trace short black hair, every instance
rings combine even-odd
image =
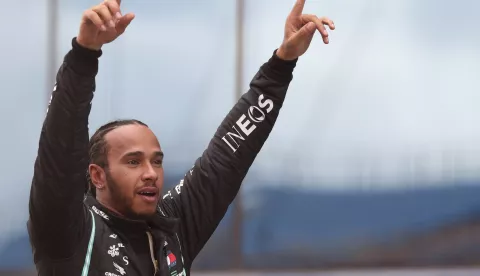
[[[89,164],[95,164],[105,169],[108,167],[108,158],[107,160],[108,147],[107,143],[105,139],[105,135],[111,131],[119,127],[127,125],[140,125],[148,127],[146,124],[138,120],[132,119],[123,119],[109,122],[103,125],[99,128],[96,131],[92,136],[89,142]],[[89,187],[89,192],[94,196],[96,196],[96,190],[90,177],[89,172],[87,167],[87,176]]]

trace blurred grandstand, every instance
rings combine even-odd
[[[306,192],[299,190],[273,189],[264,189],[243,196],[253,197],[260,205],[244,213],[242,237],[242,267],[248,270],[306,270],[360,268],[439,267],[476,266],[480,264],[480,186],[470,183],[453,187],[429,188],[407,192]],[[230,212],[195,263],[195,268],[199,271],[228,270],[236,268],[236,253],[232,242],[232,216]],[[31,254],[27,233],[22,236],[6,245],[0,254],[0,267],[14,269],[32,267]]]

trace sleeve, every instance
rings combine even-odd
[[[98,59],[101,55],[101,51],[94,51],[80,47],[75,37],[72,41],[72,48],[65,57],[56,77],[56,83],[41,131],[37,156],[35,162],[29,202],[29,218],[28,225],[31,242],[35,250],[47,255],[51,258],[65,258],[72,255],[78,243],[82,238],[86,223],[91,223],[86,215],[88,211],[84,208],[83,201],[87,185],[86,172],[88,164],[88,145],[89,141],[88,122],[95,85],[95,79],[98,69]]]
[[[197,159],[194,165],[176,187],[166,193],[161,202],[161,206],[166,212],[181,218],[181,229],[182,251],[190,264],[204,246],[222,219],[238,192],[241,184],[248,171],[272,130],[284,101],[288,87],[292,79],[297,60],[285,61],[278,58],[275,51],[273,55],[260,69],[251,82],[249,91],[242,96],[223,121],[201,157]]]

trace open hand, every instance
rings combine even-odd
[[[277,56],[282,59],[287,60],[293,60],[299,57],[305,53],[310,45],[316,30],[318,30],[322,36],[323,40],[325,44],[329,44],[328,33],[324,25],[328,25],[331,31],[335,29],[333,21],[326,17],[322,17],[318,18],[317,16],[308,14],[302,14],[305,3],[305,0],[297,0],[291,12],[287,18],[285,26],[284,39],[281,45],[277,51]]]
[[[84,47],[94,50],[99,50],[103,45],[111,42],[124,33],[128,26],[135,17],[133,13],[129,13],[125,15],[121,14],[120,6],[121,2],[120,0],[106,0],[101,3],[85,11],[82,16],[80,28],[77,38],[77,42]]]

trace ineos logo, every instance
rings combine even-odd
[[[257,124],[263,122],[266,118],[266,114],[270,113],[273,109],[274,105],[272,99],[265,99],[265,95],[261,94],[258,99],[258,106],[250,106],[247,111],[247,115],[243,114],[240,117],[236,122],[236,124],[232,127],[235,132],[228,132],[222,139],[229,147],[233,152],[236,152],[240,146],[240,140],[243,141],[257,128]]]

